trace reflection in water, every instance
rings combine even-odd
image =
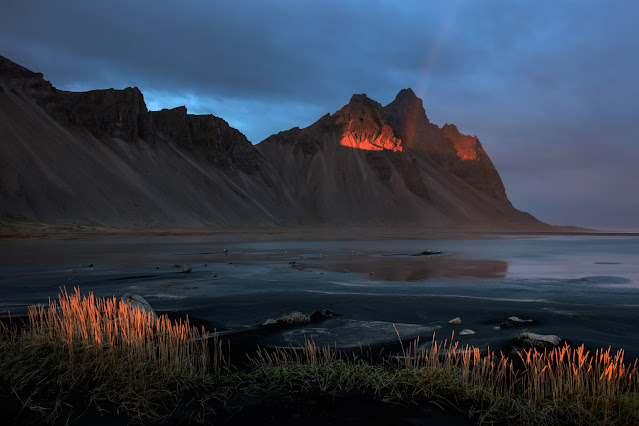
[[[418,256],[408,255],[404,257],[395,256],[391,257],[369,256],[352,256],[348,261],[344,259],[328,259],[322,262],[313,262],[315,267],[334,272],[352,272],[369,274],[373,280],[394,281],[421,281],[436,278],[454,278],[463,277],[486,278],[504,278],[509,267],[507,261],[497,260],[464,259],[453,256]]]

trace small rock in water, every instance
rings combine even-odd
[[[232,264],[231,260],[230,262],[229,260],[228,264]]]
[[[501,329],[501,327],[497,326],[492,327],[492,329],[496,331],[502,330]]]
[[[213,278],[217,277],[216,276],[216,273],[214,272],[213,272],[209,275]]]
[[[223,252],[226,253],[229,251],[226,249],[224,249]]]
[[[278,324],[278,321],[274,319],[270,318],[268,319],[261,325],[266,326]]]
[[[92,263],[88,265],[88,267],[93,268],[94,266],[94,264]]]
[[[209,265],[206,263],[201,266],[206,267]]]
[[[175,268],[179,268],[181,266],[179,264],[175,264],[173,265]]]
[[[182,273],[188,273],[192,272],[192,267],[191,269],[190,265],[187,265],[183,268]]]
[[[159,270],[159,266],[156,266],[155,269],[158,270]]]
[[[531,319],[524,320],[516,316],[512,316],[501,322],[502,327],[509,328],[507,327],[521,326],[521,325],[533,323],[533,320]]]
[[[449,324],[456,325],[462,324],[462,321],[460,317],[456,317],[448,321]]]
[[[458,333],[461,335],[471,335],[475,334],[475,331],[469,329],[465,329]]]
[[[373,272],[369,272],[369,275],[373,276],[376,274]]]
[[[288,262],[290,266],[291,265],[294,266],[296,265],[296,261],[293,260]]]

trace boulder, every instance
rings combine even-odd
[[[460,333],[459,331],[459,335],[471,335],[475,334],[475,331],[468,329],[463,329]]]
[[[547,343],[551,345],[556,346],[561,342],[561,338],[556,335],[543,335],[535,333],[528,332],[524,332],[519,335],[519,339],[526,339],[535,342]]]
[[[150,312],[153,318],[157,320],[157,315],[154,310],[148,302],[142,296],[134,294],[126,293],[121,298],[121,303],[128,303],[133,307],[143,311]]]
[[[462,324],[462,322],[461,318],[457,317],[448,321],[448,323],[454,325],[458,325]]]

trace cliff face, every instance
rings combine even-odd
[[[164,136],[172,140],[185,150],[202,159],[220,168],[225,170],[233,166],[247,173],[254,172],[261,169],[261,157],[259,153],[241,132],[230,127],[226,121],[212,115],[188,115],[185,107],[178,107],[173,109],[150,112],[154,129]]]
[[[512,207],[506,196],[500,177],[476,137],[461,135],[454,125],[437,126],[429,122],[422,104],[410,89],[403,90],[385,107],[363,95],[354,95],[348,104],[332,115],[328,114],[306,129],[295,128],[272,136],[256,146],[220,118],[210,115],[190,115],[184,107],[148,112],[141,92],[136,88],[97,90],[80,93],[59,91],[39,75],[0,56],[0,217],[24,217],[43,222],[97,224],[119,227],[180,227],[303,224],[493,227],[497,229],[536,228],[544,225]]]

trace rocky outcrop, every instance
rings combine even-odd
[[[67,92],[55,90],[44,96],[40,96],[36,98],[39,104],[54,118],[63,125],[82,129],[99,139],[108,138],[117,138],[131,144],[141,140],[152,143],[153,135],[150,119],[142,93],[137,87],[129,87],[122,90],[109,89],[84,92]]]
[[[254,172],[260,169],[261,156],[258,152],[242,133],[231,127],[223,119],[210,115],[188,115],[186,107],[183,106],[168,110],[154,111],[150,113],[153,120],[154,129],[189,152],[222,169],[227,169],[232,166],[248,173]]]

